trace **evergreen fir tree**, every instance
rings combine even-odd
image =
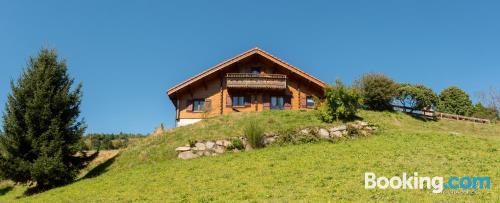
[[[74,80],[67,74],[67,66],[64,60],[58,60],[56,50],[43,48],[35,58],[30,58],[26,68],[16,83],[11,80],[11,87],[12,91],[8,98],[3,117],[3,133],[0,137],[0,176],[21,183],[34,182],[38,188],[44,189],[65,184],[74,180],[85,159],[74,156],[78,151],[78,145],[86,128],[83,122],[77,120],[80,112],[79,108],[82,96],[80,83],[72,90]]]

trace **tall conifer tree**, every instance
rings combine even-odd
[[[42,48],[37,57],[30,58],[26,68],[16,82],[11,81],[12,92],[8,97],[3,118],[3,133],[0,137],[0,176],[20,183],[33,182],[40,188],[48,188],[68,183],[74,179],[83,164],[83,159],[75,156],[78,150],[78,145],[86,128],[83,122],[78,120],[82,95],[80,83],[72,90],[74,80],[67,74],[67,66],[65,60],[59,60],[55,50]]]

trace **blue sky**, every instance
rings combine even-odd
[[[168,88],[209,67],[244,51],[257,46],[281,58],[326,82],[333,82],[337,77],[349,83],[368,71],[385,73],[400,82],[422,83],[431,87],[438,92],[449,85],[457,85],[473,95],[479,91],[484,91],[492,87],[500,88],[500,1],[439,1],[409,1],[300,1],[304,3],[285,1],[178,1],[104,1],[98,0],[76,1],[6,1],[0,0],[0,103],[2,112],[9,90],[9,80],[17,78],[26,64],[28,57],[35,54],[43,45],[57,49],[61,57],[67,59],[70,74],[85,87],[81,114],[88,124],[88,132],[124,132],[147,133],[162,122],[169,126],[174,125],[174,109],[165,92]]]

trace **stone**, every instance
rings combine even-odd
[[[206,150],[206,145],[203,143],[199,142],[195,144],[195,147],[197,151],[202,151]]]
[[[217,140],[215,143],[217,144],[215,145],[224,146],[224,140]]]
[[[347,129],[347,126],[345,125],[339,125],[341,126],[337,126],[330,129],[330,132],[341,131],[343,131]]]
[[[357,129],[361,129],[364,127],[356,123],[352,123],[354,124],[349,124],[350,127]]]
[[[208,151],[204,151],[203,154],[203,156],[209,156],[212,154]]]
[[[248,151],[253,149],[251,145],[247,143],[245,145],[245,151]]]
[[[272,143],[276,141],[276,138],[274,137],[266,137],[264,140],[264,144],[267,145]]]
[[[206,148],[211,149],[213,149],[215,145],[215,143],[211,141],[207,141],[206,144],[205,142]]]
[[[221,154],[225,152],[223,151],[225,151],[223,147],[216,147],[214,150],[214,152],[217,154]]]
[[[184,151],[186,152],[182,152],[178,154],[178,158],[186,160],[187,159],[191,159],[196,158],[200,155],[194,154],[190,151]]]
[[[364,127],[369,126],[369,124],[367,122],[359,121],[357,122],[359,126]]]
[[[178,147],[174,150],[178,152],[190,151],[191,149],[192,148],[188,146],[184,146],[182,147]]]
[[[232,142],[227,140],[224,140],[223,142],[223,146],[226,147],[233,145],[232,144]]]
[[[304,129],[303,129],[299,132],[302,134],[309,134],[310,133],[310,129],[306,128]]]
[[[343,133],[342,132],[344,131],[335,131],[331,133],[331,136],[334,137],[339,138],[343,137]]]
[[[240,152],[240,150],[239,150],[235,148],[236,149],[231,150],[234,152]]]
[[[322,128],[321,127],[318,131],[318,134],[320,138],[327,139],[329,138],[329,133],[326,129]]]

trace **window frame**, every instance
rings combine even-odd
[[[193,99],[192,102],[192,112],[199,113],[204,111],[205,107],[205,99],[197,98],[199,99]],[[201,108],[196,108],[199,107],[200,107],[201,105]],[[196,105],[197,104],[199,105]]]
[[[231,97],[231,106],[234,108],[241,108],[246,107],[246,105],[245,96],[243,95],[234,95],[232,96]],[[235,97],[236,99],[237,102],[235,102]],[[239,105],[236,105],[237,104]]]
[[[307,96],[306,97],[306,108],[314,108],[315,106],[315,102],[317,101],[315,101],[313,96],[309,95]],[[308,105],[311,103],[309,103],[309,99],[311,99],[312,103],[312,105]]]
[[[285,108],[285,96],[270,96],[270,102],[269,100],[270,105],[270,109],[277,110],[284,110]],[[280,100],[281,101],[281,105],[273,105],[273,98],[277,99],[276,100],[276,104],[280,104]],[[276,108],[277,107],[279,108]]]

